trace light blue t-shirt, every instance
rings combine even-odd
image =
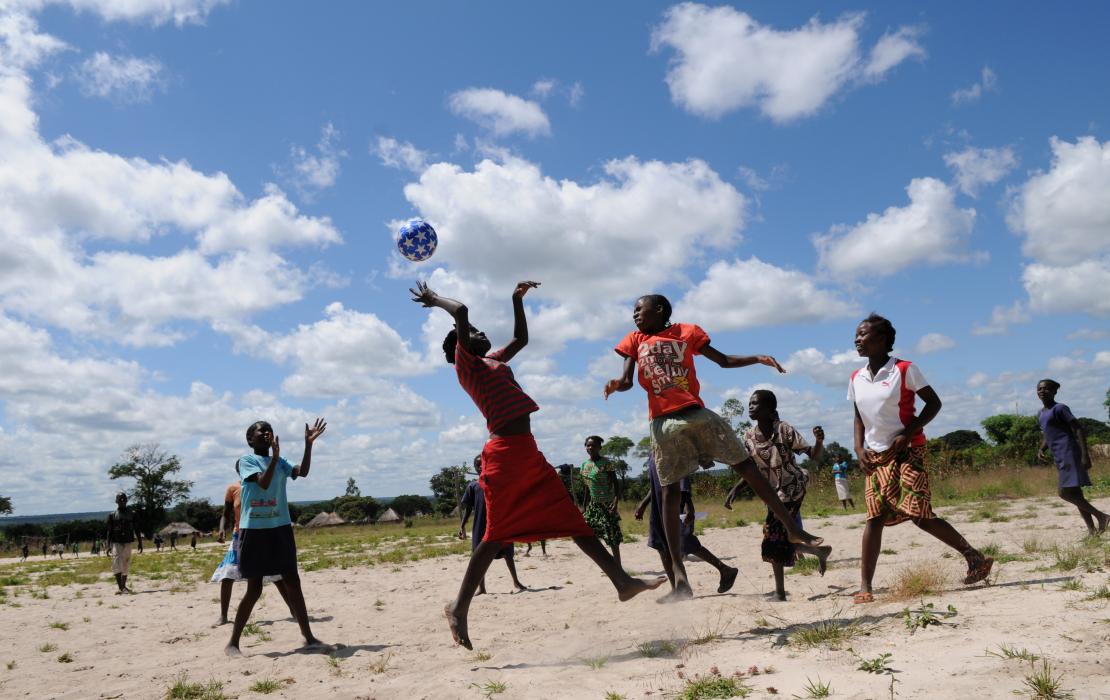
[[[847,476],[848,466],[847,462],[839,462],[834,465],[832,470],[834,478],[838,480],[846,480]]]
[[[239,459],[239,471],[241,479],[241,500],[240,529],[266,529],[279,527],[291,524],[286,493],[287,480],[293,475],[293,465],[281,457],[268,489],[262,489],[256,480],[247,480],[253,475],[261,476],[269,466],[271,458],[248,453]]]

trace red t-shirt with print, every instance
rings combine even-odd
[[[622,356],[635,359],[637,363],[639,383],[648,392],[649,417],[653,418],[692,406],[705,406],[700,397],[700,386],[696,377],[694,358],[711,341],[706,332],[698,325],[676,323],[655,334],[647,334],[637,330],[630,333],[614,348]]]

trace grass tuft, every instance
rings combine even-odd
[[[948,576],[942,566],[937,566],[936,562],[924,561],[919,561],[904,566],[899,570],[890,588],[889,599],[894,600],[918,599],[930,595],[935,595],[943,591],[948,581]]]
[[[674,698],[678,700],[711,700],[733,698],[747,698],[754,690],[739,678],[711,675],[688,680],[685,685]]]
[[[591,657],[583,658],[582,662],[593,670],[599,670],[605,666],[608,660],[609,656],[599,656],[597,657]]]
[[[807,677],[807,682],[803,689],[805,695],[799,697],[810,698],[828,698],[831,694],[831,684],[822,682],[819,677],[815,682]]]
[[[379,675],[385,673],[388,669],[392,656],[392,652],[387,652],[374,661],[370,662],[369,669],[374,674]]]
[[[850,640],[868,632],[867,628],[857,620],[847,620],[834,618],[807,625],[791,633],[788,638],[790,644],[803,649],[822,647],[830,649],[838,649]]]
[[[678,646],[673,640],[658,640],[641,643],[637,647],[637,651],[641,657],[648,658],[655,658],[663,656],[673,656],[678,650]]]
[[[484,684],[480,685],[476,683],[470,685],[476,688],[488,699],[507,690],[507,684],[503,682],[490,680]]]
[[[1007,644],[1000,644],[997,651],[990,650],[986,651],[988,655],[1008,660],[1017,659],[1030,662],[1031,663],[1041,659],[1041,657],[1024,648],[1019,649]]]
[[[1023,684],[1031,694],[1032,700],[1065,700],[1073,697],[1071,693],[1064,691],[1061,687],[1062,675],[1054,676],[1050,664],[1047,659],[1043,659],[1039,670],[1031,662],[1031,671],[1023,678]]]
[[[57,645],[52,643],[44,643],[38,647],[38,651],[45,653],[49,653],[54,651],[57,649]]]
[[[184,672],[175,678],[174,684],[168,689],[165,697],[169,700],[226,700],[226,696],[222,693],[223,683],[215,680],[210,680],[206,683],[194,682],[189,682],[187,675]]]
[[[59,622],[55,621],[50,623],[49,627],[53,629],[58,629],[64,631],[69,630],[69,624],[64,622]]]
[[[268,694],[280,690],[283,685],[281,682],[273,679],[264,679],[256,682],[248,688],[249,691],[261,694]]]

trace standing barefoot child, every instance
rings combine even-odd
[[[727,356],[711,346],[709,336],[697,325],[670,322],[671,306],[665,296],[655,294],[641,297],[634,306],[633,319],[637,329],[626,336],[614,349],[624,358],[623,375],[606,383],[604,391],[606,399],[611,393],[630,390],[635,373],[648,396],[652,449],[662,488],[662,520],[676,585],[662,603],[694,596],[682,561],[679,513],[681,502],[680,481],[696,471],[702,461],[711,460],[726,463],[743,478],[783,523],[791,542],[820,545],[821,539],[804,532],[791,518],[729,424],[718,415],[703,406],[693,356],[701,354],[725,369],[763,364],[785,372],[772,356]]]
[[[255,451],[239,458],[242,509],[240,524],[241,544],[239,570],[249,585],[237,609],[230,640],[224,651],[230,656],[241,656],[239,645],[242,632],[260,595],[264,576],[281,575],[305,643],[303,650],[327,652],[335,648],[323,643],[312,634],[297,568],[296,547],[287,503],[286,486],[288,478],[307,478],[311,464],[313,442],[326,430],[326,423],[319,417],[311,428],[306,422],[304,452],[300,465],[295,467],[280,456],[279,440],[268,422],[260,421],[249,426],[246,435],[248,445]]]
[[[1036,392],[1044,407],[1038,414],[1038,421],[1044,437],[1037,456],[1042,460],[1046,458],[1046,450],[1051,450],[1052,457],[1058,471],[1058,493],[1060,498],[1076,506],[1091,535],[1100,534],[1106,531],[1110,516],[1099,510],[1084,498],[1082,487],[1091,485],[1088,472],[1091,467],[1091,461],[1084,430],[1067,405],[1055,402],[1055,397],[1060,387],[1059,383],[1051,379],[1043,379],[1036,385]]]
[[[849,467],[849,463],[847,457],[834,464],[832,468],[835,490],[845,512],[850,507],[855,508],[850,489],[847,474]]]
[[[586,486],[586,505],[582,515],[597,537],[610,546],[617,565],[621,565],[620,551],[619,547],[623,539],[618,508],[619,504],[619,484],[615,468],[607,458],[601,455],[602,437],[594,435],[586,438],[585,447],[589,458],[581,464],[581,474]]]
[[[813,428],[815,443],[811,448],[801,435],[790,424],[780,420],[777,411],[777,397],[770,390],[756,390],[750,398],[748,410],[750,418],[756,422],[743,433],[745,446],[756,462],[762,474],[776,491],[786,510],[797,523],[801,523],[800,511],[806,492],[808,474],[795,462],[795,454],[806,454],[813,460],[819,460],[824,451],[824,432],[820,426]],[[831,547],[790,543],[782,523],[768,510],[763,530],[761,550],[763,562],[772,563],[775,581],[775,596],[780,601],[787,600],[784,585],[784,566],[794,566],[798,552],[815,556],[819,559],[819,573],[824,576]]]
[[[455,320],[455,329],[446,336],[443,346],[447,362],[455,364],[459,383],[483,414],[491,436],[482,453],[483,472],[479,480],[485,495],[488,523],[483,541],[473,553],[455,601],[444,609],[454,642],[472,650],[467,628],[467,617],[473,594],[497,552],[507,543],[531,541],[569,536],[606,573],[623,601],[662,584],[666,579],[649,582],[630,577],[612,558],[583,519],[554,470],[537,447],[530,428],[530,415],[539,408],[517,383],[507,363],[526,345],[529,337],[522,297],[539,283],[519,282],[513,293],[514,337],[506,347],[492,352],[489,338],[469,324],[468,309],[461,302],[436,295],[424,282],[410,290],[416,303],[446,310]]]
[[[717,569],[720,577],[717,593],[725,593],[733,587],[739,570],[725,565],[703,545],[695,534],[695,524],[696,512],[692,497],[691,485],[688,478],[683,478],[679,483],[681,498],[681,512],[683,516],[681,524],[681,555],[694,555]],[[634,516],[637,520],[642,520],[645,511],[650,504],[649,525],[647,545],[658,551],[662,565],[673,590],[675,586],[674,570],[665,533],[662,524],[662,490],[654,457],[649,455],[646,466],[651,486],[650,490],[636,509]]]
[[[107,520],[107,534],[106,538],[108,554],[111,558],[113,574],[117,584],[117,595],[134,593],[127,585],[127,580],[132,557],[132,546],[137,541],[139,553],[143,551],[142,535],[135,521],[135,514],[128,506],[128,498],[125,492],[119,492],[116,496],[117,510],[109,514]],[[44,542],[43,549],[45,554],[46,546]]]
[[[963,555],[969,568],[963,582],[967,585],[984,580],[989,574],[995,560],[981,554],[950,524],[932,511],[928,474],[925,469],[926,441],[923,429],[940,411],[941,401],[916,364],[889,356],[895,344],[896,331],[890,321],[873,313],[858,325],[854,344],[859,355],[869,362],[851,375],[847,397],[855,406],[854,444],[861,470],[865,473],[867,518],[863,535],[861,561],[861,588],[854,598],[856,603],[873,602],[872,581],[881,547],[883,528],[910,520],[918,527]],[[915,400],[919,397],[925,402],[921,414],[915,414]]]
[[[466,525],[472,511],[474,515],[474,521],[472,531],[472,554],[481,543],[485,534],[487,525],[485,499],[479,483],[476,479],[468,483],[459,504],[461,521],[458,535],[459,539],[466,540]],[[510,542],[497,552],[494,559],[504,559],[516,591],[524,591],[528,588],[519,581],[515,567],[514,556],[515,545]],[[482,472],[482,465],[481,454],[474,458],[474,466],[479,478]],[[486,593],[484,576],[479,584],[477,594],[481,595]]]

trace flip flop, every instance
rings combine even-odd
[[[970,568],[967,575],[963,581],[964,585],[970,585],[986,579],[989,575],[994,563],[994,558],[986,557],[980,560],[978,564]]]
[[[856,604],[864,604],[874,602],[874,595],[870,592],[861,591],[856,593],[853,597],[853,602]]]

